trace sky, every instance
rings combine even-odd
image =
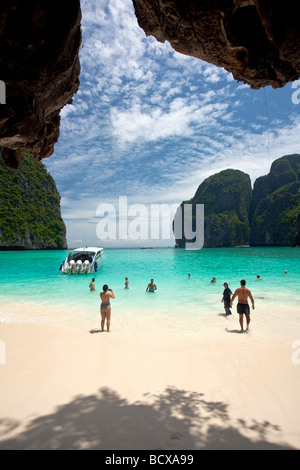
[[[138,25],[131,0],[82,0],[82,35],[80,88],[71,105],[67,105],[61,112],[61,125],[60,136],[53,155],[43,163],[54,179],[61,196],[61,210],[67,229],[67,240],[70,248],[89,245],[111,248],[155,246],[174,246],[169,220],[174,209],[183,201],[192,199],[199,185],[209,176],[229,168],[241,170],[249,175],[253,184],[257,177],[267,174],[273,161],[287,154],[300,153],[300,81],[288,84],[284,88],[273,90],[270,86],[256,91],[241,82],[237,82],[227,71],[197,59],[174,52],[169,43],[161,44],[152,37],[147,37]],[[124,222],[124,217],[127,222],[121,236],[118,229],[120,221]],[[170,217],[161,213],[161,207],[169,209]],[[151,224],[156,225],[157,231],[150,232]]]

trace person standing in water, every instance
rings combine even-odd
[[[250,290],[245,287],[246,283],[245,279],[240,281],[241,287],[237,289],[236,290],[232,297],[230,307],[232,307],[232,304],[236,296],[238,297],[237,311],[239,315],[239,320],[241,328],[241,331],[245,331],[243,329],[243,314],[245,314],[247,323],[246,332],[249,328],[250,320],[250,310],[248,302],[248,297],[250,298],[252,305],[252,309],[254,309],[254,300]]]
[[[156,284],[155,284],[153,279],[151,279],[151,281],[148,285],[146,289],[146,292],[153,293],[154,293],[155,290],[157,290],[157,288]]]
[[[224,302],[224,307],[226,314],[226,316],[232,314],[230,310],[231,298],[232,293],[230,289],[229,288],[228,283],[224,283],[224,287],[223,296],[221,300],[221,302]]]
[[[110,299],[114,299],[115,297],[114,293],[112,289],[109,289],[107,285],[103,285],[103,292],[100,293],[101,303],[100,309],[101,317],[101,328],[103,332],[104,330],[105,321],[106,319],[107,328],[107,332],[110,332],[111,309]]]
[[[95,279],[94,277],[89,285],[90,291],[94,291],[96,290],[95,287]]]
[[[129,282],[128,277],[125,277],[125,287],[123,288],[128,289],[129,289]]]

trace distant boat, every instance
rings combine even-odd
[[[106,257],[106,255],[103,248],[95,247],[86,247],[84,248],[77,248],[69,252],[68,256],[65,260],[61,265],[59,269],[65,274],[89,274],[97,272],[101,267]]]

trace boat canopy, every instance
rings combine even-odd
[[[91,247],[88,247],[84,248],[79,248],[75,249],[69,253],[67,260],[68,263],[72,260],[76,261],[74,262],[80,261],[85,262],[83,261],[88,261],[91,263],[96,255],[101,253],[102,250],[103,252],[103,248]]]

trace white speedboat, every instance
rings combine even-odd
[[[65,260],[60,267],[61,272],[67,274],[89,274],[97,272],[101,267],[106,257],[106,255],[103,248],[93,247],[86,247],[84,248],[77,248],[69,252],[68,256]]]

